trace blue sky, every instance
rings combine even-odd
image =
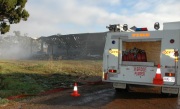
[[[155,22],[160,22],[162,30],[163,26],[163,22],[167,22],[180,21],[180,0],[28,0],[25,9],[31,14],[27,22],[21,21],[21,23],[11,25],[11,31],[5,35],[9,35],[13,34],[13,31],[21,31],[21,34],[26,34],[31,37],[36,38],[43,36],[48,36],[56,34],[70,34],[81,33],[102,32],[107,31],[106,27],[110,24],[128,24],[129,27],[133,26],[140,27],[148,27],[149,30],[153,30],[153,26]]]

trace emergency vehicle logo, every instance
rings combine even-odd
[[[119,56],[117,55],[121,52],[117,49],[110,49],[109,52],[111,54],[117,57]]]

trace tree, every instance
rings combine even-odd
[[[22,20],[27,21],[27,20],[29,16],[28,10],[27,12],[25,9],[24,10],[25,6],[25,5],[27,1],[28,0],[0,0],[0,30],[1,34],[3,34],[7,33],[10,29],[10,24],[16,24],[20,22]]]

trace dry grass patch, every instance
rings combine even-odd
[[[70,60],[50,61],[42,61],[22,60],[1,60],[0,63],[0,97],[2,98],[6,98],[6,97],[15,95],[20,94],[36,94],[49,89],[61,87],[67,87],[71,85],[74,81],[78,81],[79,78],[83,78],[97,76],[101,76],[102,65],[102,61],[84,60],[80,61],[76,60]]]

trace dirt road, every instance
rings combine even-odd
[[[78,87],[78,92],[82,95],[79,97],[73,97],[69,95],[72,93],[73,89],[71,89],[56,93],[45,96],[42,96],[24,100],[20,102],[16,102],[9,104],[5,106],[1,106],[1,108],[6,109],[92,109],[96,108],[105,109],[180,109],[180,98],[176,98],[164,96],[160,95],[158,89],[148,88],[150,89],[144,88],[137,88],[131,87],[131,90],[128,92],[120,92],[118,93],[113,89],[111,84],[103,84],[99,85],[89,85]]]

